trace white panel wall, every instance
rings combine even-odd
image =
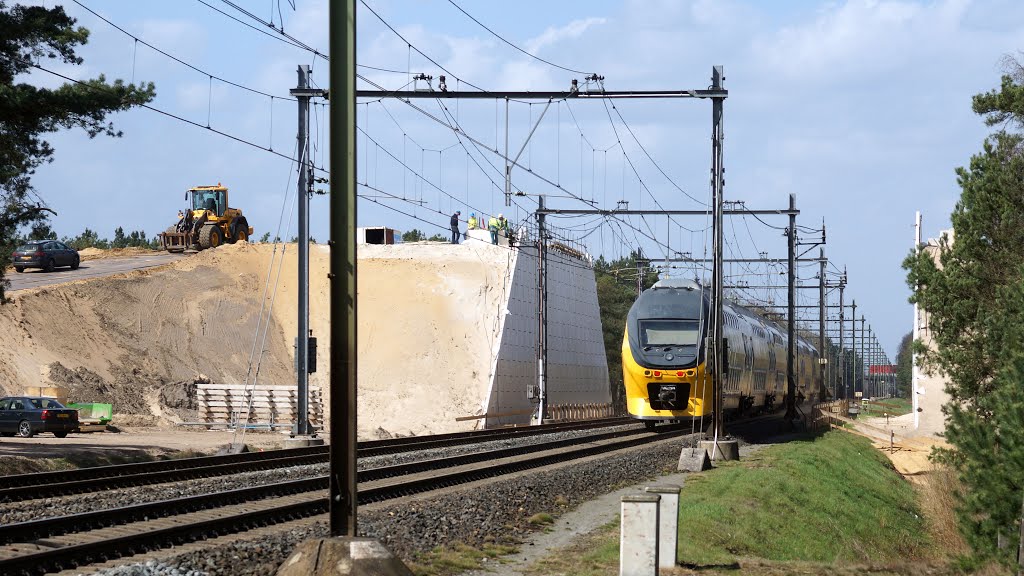
[[[611,402],[607,367],[594,274],[589,263],[553,250],[548,251],[548,291],[548,405],[571,403],[607,403]],[[528,399],[527,390],[537,385],[538,291],[538,262],[536,248],[524,247],[516,250],[508,294],[508,305],[499,340],[486,414],[496,415],[486,420],[486,426],[530,422],[530,414],[517,414],[537,407],[535,402]]]

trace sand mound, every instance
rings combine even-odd
[[[148,248],[136,247],[132,247],[108,249],[102,249],[93,247],[89,247],[78,251],[81,261],[95,260],[100,259],[129,257],[134,256],[156,254],[164,253],[161,251],[155,251]]]

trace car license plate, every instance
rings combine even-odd
[[[56,416],[58,416],[58,418],[69,418],[69,415],[64,413],[60,413]]]
[[[23,256],[19,258],[22,260],[31,260],[31,257],[29,256]]]

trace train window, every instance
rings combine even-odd
[[[699,320],[674,320],[658,319],[656,320],[640,320],[640,336],[641,344],[645,346],[696,345],[699,340]]]

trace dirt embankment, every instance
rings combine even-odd
[[[11,304],[0,306],[0,385],[5,393],[21,392],[26,386],[69,386],[72,400],[112,402],[115,413],[186,419],[195,402],[195,382],[202,377],[223,384],[245,384],[253,350],[265,352],[256,356],[260,384],[294,384],[293,341],[297,329],[296,246],[240,244],[210,249],[166,265],[114,276],[16,292]],[[504,310],[507,251],[490,245],[425,245],[361,246],[359,256],[359,434],[361,438],[432,434],[472,428],[486,403],[496,344],[491,329]],[[327,246],[317,245],[310,249],[310,326],[318,341],[318,365],[309,385],[322,391],[325,406],[329,404],[330,311]],[[273,301],[269,332],[254,342],[261,308],[265,318]]]
[[[189,393],[200,374],[222,383],[244,383],[257,323],[266,264],[263,252],[250,245],[236,245],[200,254],[167,266],[111,277],[19,292],[10,304],[0,306],[0,385],[7,394],[21,392],[25,387],[57,385],[71,387],[73,400],[112,402],[115,413],[136,414],[153,412],[147,394],[163,394],[166,408],[189,408]],[[260,372],[262,382],[276,383],[292,381],[291,350],[280,326],[271,319]]]

